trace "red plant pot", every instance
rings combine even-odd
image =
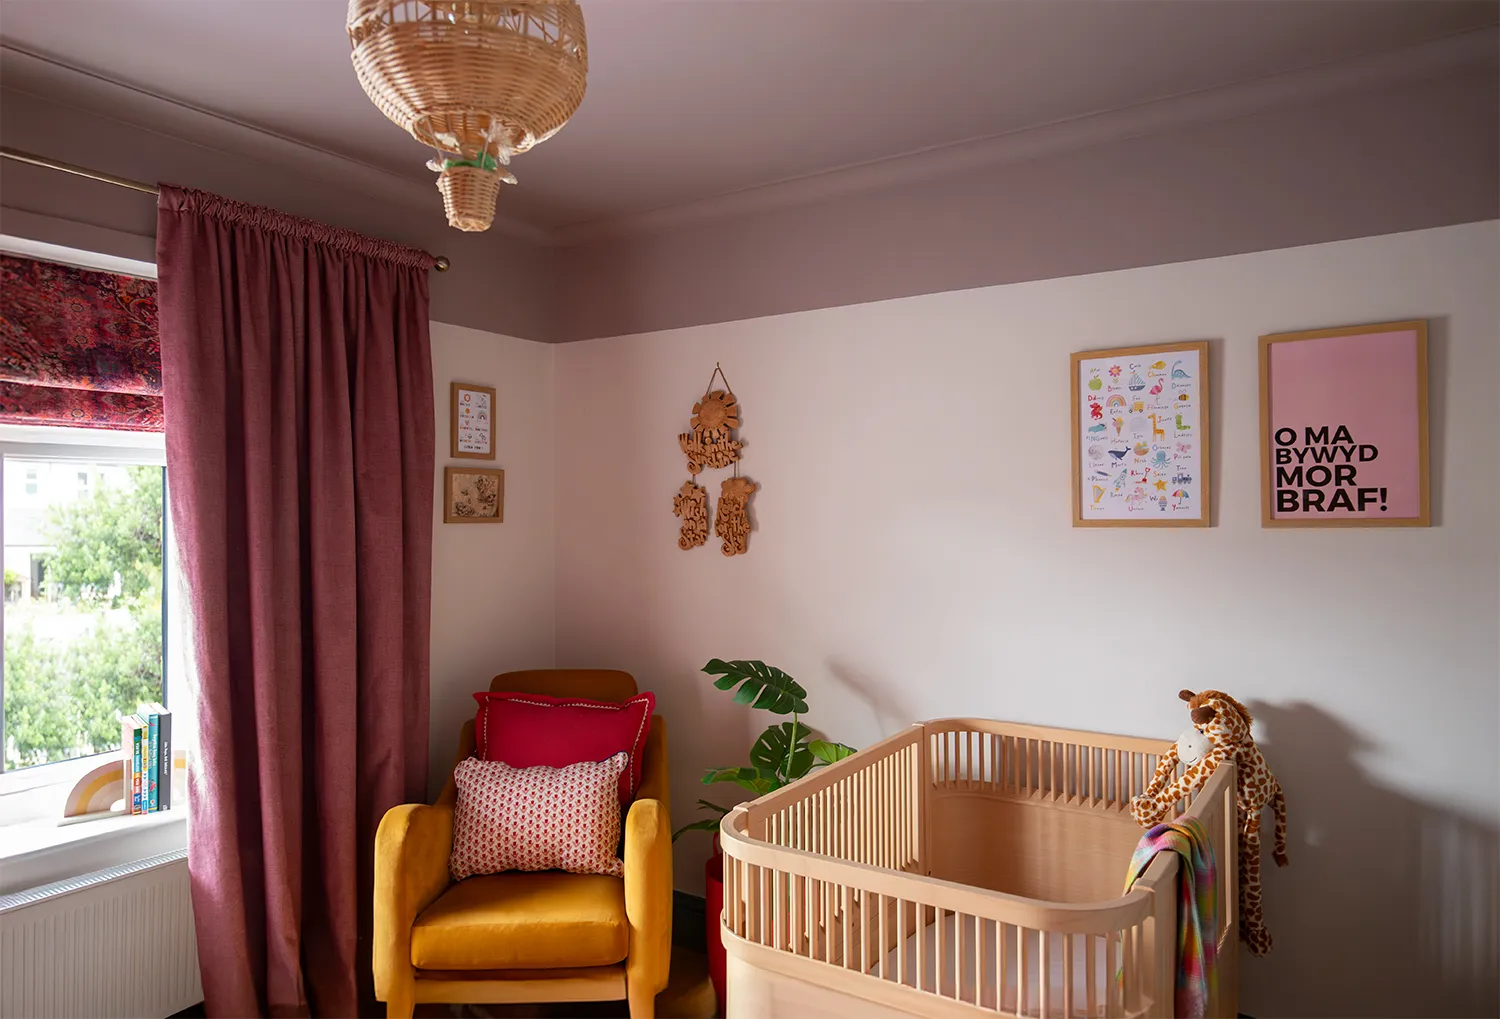
[[[721,935],[724,892],[723,878],[724,858],[719,846],[719,837],[717,833],[713,836],[713,853],[705,866],[705,924],[707,955],[709,974],[718,1001],[719,1015],[724,1015],[727,1009],[725,990],[726,954]]]

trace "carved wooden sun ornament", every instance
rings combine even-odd
[[[717,390],[709,393],[693,406],[692,428],[707,434],[718,435],[739,427],[737,400],[732,394],[722,390]]]
[[[725,556],[743,554],[747,549],[750,526],[747,508],[749,497],[758,489],[757,485],[739,476],[738,469],[743,444],[733,436],[740,423],[739,404],[720,367],[716,365],[708,390],[693,406],[690,430],[679,435],[679,446],[685,456],[690,474],[696,476],[705,469],[734,468],[734,475],[722,482],[719,515],[714,520],[714,533],[723,540],[721,550]],[[689,478],[674,497],[673,511],[683,522],[679,531],[679,547],[686,550],[706,543],[708,513],[707,490]],[[716,390],[712,388],[715,377],[723,380],[724,388]]]

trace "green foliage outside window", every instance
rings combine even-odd
[[[121,746],[120,719],[143,702],[162,698],[162,542],[163,488],[161,467],[131,466],[123,483],[97,485],[81,497],[49,511],[44,533],[53,550],[47,557],[46,584],[54,600],[31,599],[8,603],[5,608],[4,679],[4,751],[7,770],[108,751]]]

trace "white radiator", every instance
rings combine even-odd
[[[45,1017],[167,1017],[203,1000],[185,849],[117,867],[0,897],[0,1019],[41,1019]]]

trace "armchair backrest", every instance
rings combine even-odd
[[[490,685],[490,692],[512,691],[569,698],[574,697],[605,701],[622,701],[639,693],[636,681],[629,673],[618,670],[594,669],[544,669],[507,672],[495,676]]]

